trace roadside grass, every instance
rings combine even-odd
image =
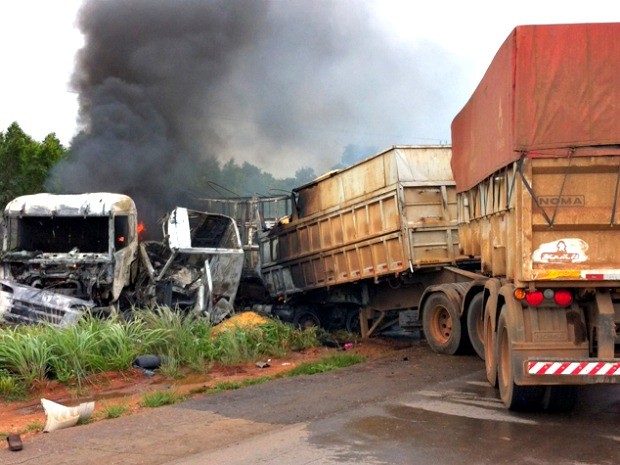
[[[110,419],[117,418],[121,416],[127,412],[128,406],[125,404],[109,404],[104,407],[103,410],[99,413],[99,417],[105,419]]]
[[[324,358],[318,361],[301,364],[286,373],[286,376],[312,375],[350,366],[361,363],[365,360],[362,356],[354,354],[336,354]]]
[[[5,369],[0,369],[0,398],[6,401],[10,401],[21,400],[27,397],[27,389],[26,384],[15,376],[13,376]]]
[[[25,434],[29,432],[36,431],[38,432],[43,431],[44,425],[41,423],[37,422],[33,422],[33,423],[28,424],[25,428],[17,432],[17,434]],[[9,436],[10,432],[1,431],[0,434],[0,439],[4,440]]]
[[[148,392],[143,394],[140,402],[140,406],[150,408],[154,408],[173,404],[178,403],[186,399],[187,395],[180,394],[173,390],[158,390],[156,391]]]
[[[180,393],[174,389],[150,391],[143,393],[137,405],[146,408],[154,408],[179,403],[193,396],[202,394],[209,395],[265,383],[278,378],[318,374],[354,365],[365,361],[365,357],[355,354],[336,354],[325,357],[315,362],[309,362],[301,364],[281,374],[256,378],[250,378],[240,381],[224,381],[212,386],[203,386],[185,393]],[[100,412],[94,417],[78,424],[83,424],[102,419],[114,419],[126,414],[129,410],[128,403],[113,403],[104,406]],[[42,431],[44,425],[38,422],[33,422],[18,433],[22,434],[32,431]],[[0,439],[5,439],[9,434],[0,430]]]
[[[4,327],[0,328],[0,395],[3,400],[18,399],[50,380],[56,380],[81,393],[93,383],[93,376],[105,372],[123,372],[131,368],[132,362],[140,355],[156,354],[161,357],[160,373],[169,378],[179,378],[188,371],[206,373],[215,362],[230,365],[255,361],[263,357],[283,357],[286,353],[320,345],[317,331],[313,328],[301,330],[274,319],[266,319],[262,324],[228,328],[224,331],[214,332],[212,327],[205,319],[182,314],[163,307],[153,309],[135,310],[130,322],[115,318],[103,319],[87,315],[75,325],[68,328],[58,328],[47,325]]]
[[[226,391],[239,389],[250,386],[264,383],[279,378],[318,374],[354,365],[365,361],[364,357],[354,354],[337,354],[325,357],[318,361],[303,363],[292,369],[278,375],[255,378],[251,378],[237,382],[221,382],[211,387],[205,386],[190,391],[189,395],[204,394],[214,394]]]

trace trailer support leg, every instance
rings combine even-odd
[[[373,317],[375,315],[375,311],[370,307],[360,308],[360,329],[362,338],[369,338],[372,334],[382,322],[385,318],[385,312],[379,312],[380,316],[373,323],[371,327],[369,327],[369,322]]]

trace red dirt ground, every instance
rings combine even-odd
[[[45,398],[67,406],[74,406],[86,401],[95,401],[95,409],[90,421],[102,421],[107,407],[111,405],[122,405],[126,407],[124,415],[135,413],[144,408],[139,405],[142,395],[146,392],[165,389],[172,389],[179,394],[186,394],[207,389],[223,382],[240,382],[252,378],[271,377],[290,370],[301,363],[315,361],[338,352],[338,349],[321,347],[293,353],[282,359],[272,359],[267,367],[261,369],[252,362],[242,366],[213,366],[208,372],[197,374],[193,373],[181,379],[168,379],[158,373],[148,378],[141,369],[133,369],[123,373],[106,373],[91,379],[81,395],[57,382],[50,382],[33,390],[26,401],[4,403],[0,403],[0,437],[13,433],[19,433],[23,439],[40,433],[46,421],[46,416],[39,399]],[[356,344],[350,351],[370,359],[378,358],[395,350],[400,345],[393,341],[378,339],[371,339]],[[3,440],[0,447],[7,448],[7,443]]]

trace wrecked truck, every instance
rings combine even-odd
[[[125,195],[109,193],[96,193],[73,195],[59,195],[43,193],[18,197],[6,205],[3,217],[3,242],[0,260],[0,320],[9,323],[26,323],[47,322],[60,326],[70,326],[87,308],[94,313],[106,315],[118,312],[119,300],[136,275],[138,262],[137,213],[133,200]]]
[[[163,306],[186,313],[204,317],[216,325],[233,311],[235,298],[238,290],[244,261],[244,253],[237,226],[232,218],[224,215],[203,212],[177,207],[162,219],[163,241],[142,241],[139,246],[140,265],[139,274],[135,288],[137,301],[152,307]]]

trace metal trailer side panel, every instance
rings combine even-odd
[[[607,157],[545,158],[525,159],[521,168],[522,178],[516,164],[495,174],[474,188],[459,195],[460,237],[464,254],[480,252],[483,271],[493,276],[506,277],[518,286],[531,282],[560,283],[571,286],[608,286],[620,282],[620,249],[616,246],[620,240],[620,206],[616,200],[620,190],[620,155],[616,149],[610,149]]]
[[[450,147],[396,147],[358,163],[352,167],[316,180],[298,189],[300,207],[289,223],[281,223],[261,236],[262,273],[268,290],[272,296],[283,295],[348,283],[369,278],[376,280],[383,276],[392,276],[426,267],[434,267],[455,263],[458,246],[456,223],[456,195],[449,168]]]

